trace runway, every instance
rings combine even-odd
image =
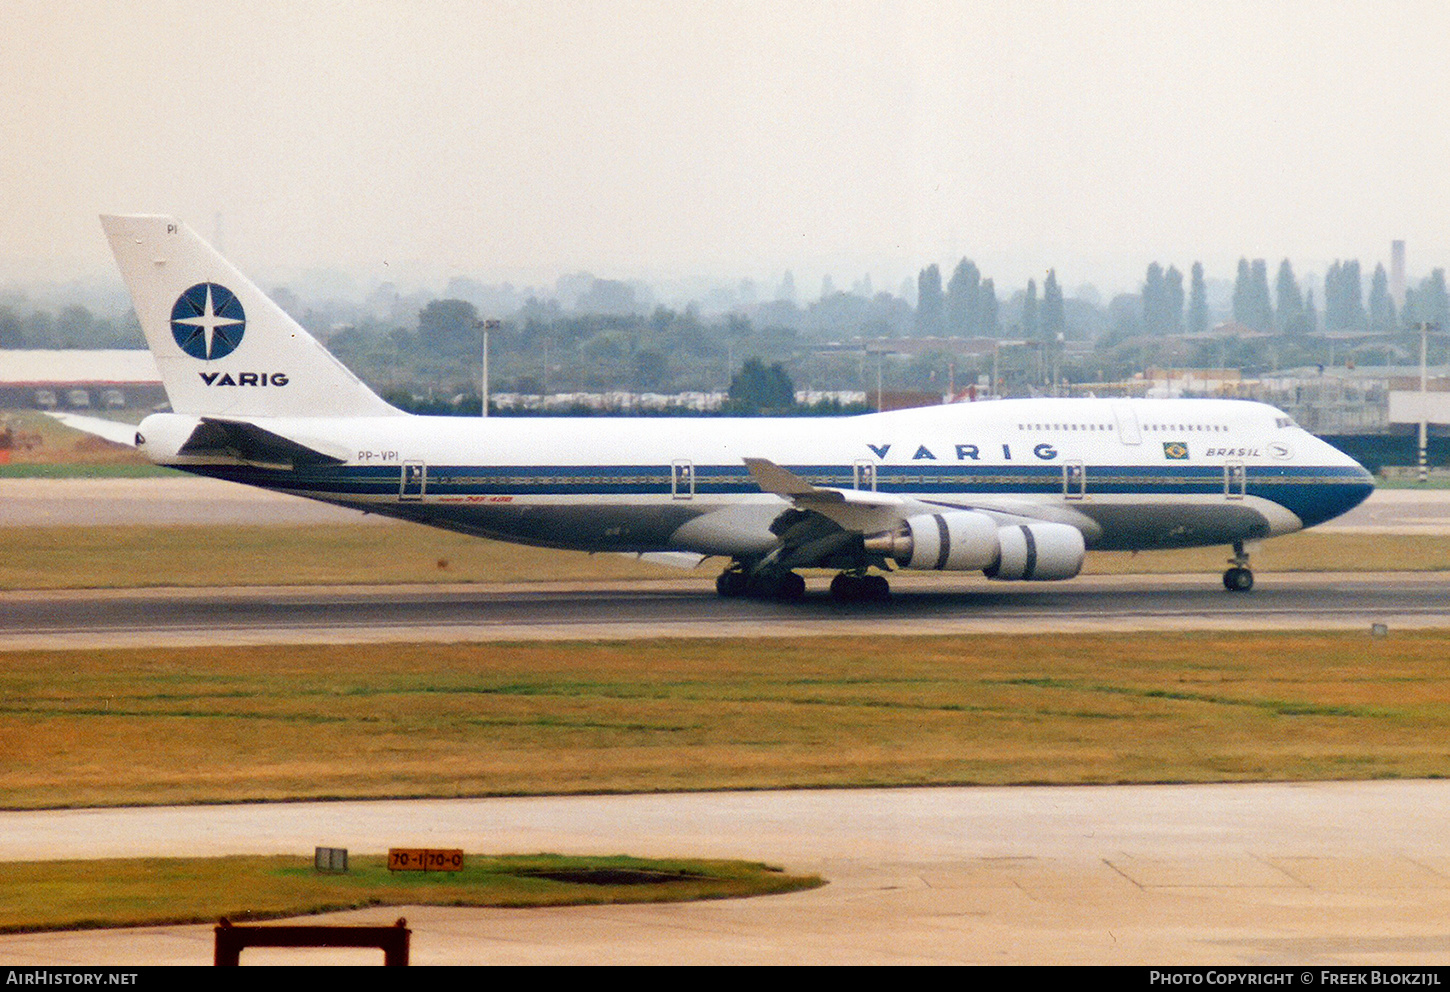
[[[1033,590],[978,578],[898,577],[890,604],[840,604],[829,599],[823,578],[814,580],[806,601],[793,604],[716,597],[711,580],[558,584],[535,587],[500,585],[167,589],[0,593],[0,649],[295,643],[372,643],[386,641],[467,641],[883,634],[950,634],[1143,630],[1364,629],[1381,622],[1394,629],[1443,626],[1450,607],[1450,575],[1443,573],[1332,574],[1292,573],[1264,576],[1251,594],[1226,593],[1215,575],[1085,577]]]
[[[413,962],[420,964],[996,964],[1445,965],[1450,962],[1450,781],[1184,786],[845,790],[397,802],[356,802],[0,813],[0,858],[309,852],[318,844],[365,852],[417,845],[496,851],[742,857],[825,876],[825,888],[784,896],[675,905],[519,910],[395,907],[329,915],[325,922],[390,923],[402,914],[413,928]],[[0,936],[0,958],[8,964],[206,964],[211,956],[210,926]],[[251,951],[242,963],[315,961],[379,963],[378,951]]]

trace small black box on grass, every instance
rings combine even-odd
[[[348,853],[346,849],[322,847],[315,847],[314,865],[317,872],[339,874],[348,872]]]

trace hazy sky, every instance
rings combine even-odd
[[[368,281],[407,272],[540,282],[580,268],[608,277],[653,279],[697,273],[775,281],[788,266],[808,296],[827,272],[840,287],[869,272],[876,287],[894,287],[924,264],[972,256],[1004,291],[1053,265],[1068,288],[1090,280],[1107,290],[1135,286],[1148,262],[1207,264],[1211,276],[1231,277],[1238,256],[1289,257],[1304,271],[1338,257],[1387,262],[1390,239],[1406,239],[1412,275],[1450,263],[1449,3],[1442,0],[975,2],[598,2],[158,0],[3,0],[0,7],[0,275],[91,276],[111,266],[96,216],[100,212],[172,212],[210,238],[221,214],[226,251],[246,270],[339,266]]]

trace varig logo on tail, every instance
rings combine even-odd
[[[241,303],[231,291],[219,284],[207,282],[194,285],[179,296],[172,310],[171,326],[176,343],[188,354],[199,359],[210,361],[222,358],[232,353],[241,342],[245,331],[245,314]]]

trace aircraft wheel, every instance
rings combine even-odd
[[[887,602],[890,597],[889,584],[885,577],[844,573],[839,573],[832,581],[830,589],[833,598],[839,602]]]
[[[862,582],[861,577],[842,572],[837,574],[832,580],[830,586],[830,593],[833,599],[839,602],[853,602],[861,598],[862,588]]]
[[[724,598],[732,598],[741,596],[746,592],[747,578],[743,571],[732,569],[721,573],[717,578],[716,583],[717,593]]]
[[[805,580],[799,575],[793,572],[786,572],[780,579],[774,594],[776,598],[788,602],[796,602],[803,598],[805,593]]]
[[[1225,588],[1232,592],[1247,592],[1253,588],[1254,580],[1253,574],[1250,569],[1236,566],[1225,571],[1223,578]]]

